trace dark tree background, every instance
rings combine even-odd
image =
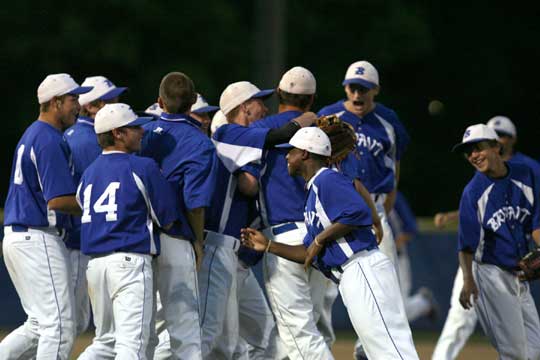
[[[381,80],[381,93],[378,100],[395,109],[410,132],[412,142],[402,164],[402,188],[418,215],[429,215],[440,209],[451,209],[457,206],[462,188],[472,174],[470,167],[457,155],[450,153],[451,146],[459,141],[466,126],[485,121],[497,114],[508,115],[517,124],[520,150],[536,158],[540,158],[539,133],[538,38],[540,34],[537,3],[497,6],[497,2],[469,2],[377,0],[354,1],[278,0],[201,0],[197,1],[117,0],[85,2],[31,1],[20,0],[4,3],[1,11],[2,25],[2,130],[0,134],[3,160],[0,167],[0,201],[5,200],[13,154],[18,138],[38,114],[36,89],[48,73],[68,72],[81,83],[86,76],[105,75],[119,86],[128,86],[131,90],[122,100],[141,110],[155,101],[160,78],[167,72],[177,70],[187,73],[210,102],[217,105],[223,87],[234,81],[249,80],[262,87],[275,87],[283,70],[296,65],[305,66],[315,74],[318,82],[317,109],[344,96],[341,82],[349,64],[360,59],[369,60],[378,68]],[[443,111],[433,115],[428,112],[428,105],[433,99],[444,103]]]

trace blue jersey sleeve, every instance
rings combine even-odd
[[[407,233],[413,234],[417,234],[418,230],[417,225],[416,218],[413,212],[404,196],[398,191],[394,208],[398,215],[401,220],[402,228],[401,226],[401,231]]]
[[[49,143],[39,149],[35,154],[35,162],[43,192],[43,195],[46,202],[59,196],[72,195],[76,194],[76,186],[69,160],[69,150],[67,144],[57,143]]]
[[[368,206],[353,186],[349,179],[338,173],[332,171],[321,179],[321,183],[318,192],[318,198],[320,199],[321,205],[329,220],[333,223],[337,222],[348,225],[355,226],[367,226],[372,224],[371,211]]]
[[[458,251],[470,252],[473,253],[475,252],[479,242],[481,229],[481,224],[477,215],[477,208],[474,202],[471,198],[471,194],[466,188],[463,194],[460,202],[459,213],[458,242]]]
[[[250,163],[242,167],[237,171],[242,172],[246,172],[250,174],[256,178],[258,181],[260,178],[260,172],[261,168],[260,164],[252,163]]]
[[[210,143],[200,142],[189,155],[186,162],[186,169],[185,173],[183,194],[186,207],[190,210],[197,208],[210,206],[214,188],[215,188],[215,178],[217,171],[217,159],[215,156],[215,150]]]
[[[161,227],[168,225],[177,220],[179,220],[179,212],[178,205],[176,201],[177,198],[175,194],[172,186],[163,176],[158,165],[155,161],[148,159],[150,161],[145,161],[145,165],[144,169],[139,169],[137,175],[143,179],[144,190],[143,195],[147,201],[153,220]],[[139,162],[142,158],[138,158]]]

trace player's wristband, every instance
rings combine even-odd
[[[268,242],[267,246],[265,250],[266,254],[268,252],[272,242],[273,241],[269,239]]]
[[[303,127],[295,120],[292,120],[291,123],[295,124],[299,129]]]

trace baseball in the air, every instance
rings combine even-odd
[[[433,116],[440,115],[444,110],[444,105],[441,101],[437,100],[433,100],[429,102],[428,109],[429,114]]]

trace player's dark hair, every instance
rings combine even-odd
[[[97,134],[97,137],[99,145],[104,149],[107,147],[114,146],[115,142],[114,137],[112,131],[108,131],[108,132]]]
[[[81,106],[80,115],[89,117],[92,115],[86,110],[85,106],[89,105],[91,106],[95,106],[95,107],[99,106],[102,101],[101,99],[96,99],[83,106]]]
[[[294,106],[304,110],[308,110],[311,105],[313,100],[314,94],[294,94],[278,89],[277,94],[279,100],[279,104],[286,105]]]
[[[239,115],[241,107],[241,104],[240,104],[228,112],[226,116],[228,122],[230,123]]]
[[[188,76],[180,72],[171,72],[163,77],[159,89],[159,96],[163,102],[164,110],[169,113],[185,113],[189,111],[192,105],[196,102],[197,96],[194,84]]]
[[[311,158],[325,165],[329,164],[330,158],[326,156],[321,155],[313,153],[310,152],[309,155]]]

